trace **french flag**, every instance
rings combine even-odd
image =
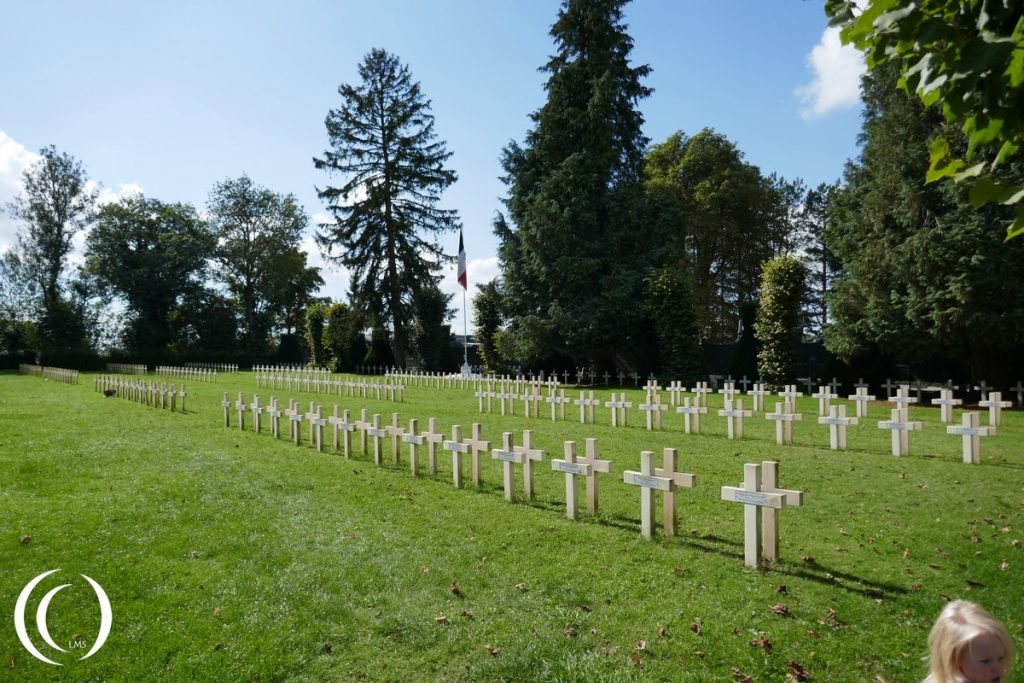
[[[468,289],[467,280],[466,253],[464,247],[462,231],[460,227],[460,236],[458,258],[457,280],[464,290]]]

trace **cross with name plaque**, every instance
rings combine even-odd
[[[861,418],[867,416],[867,403],[876,399],[875,395],[868,395],[868,386],[857,384],[855,394],[848,396],[848,399],[855,402],[856,408],[856,417]]]
[[[1011,402],[1002,400],[1001,392],[989,392],[987,400],[979,401],[977,406],[989,409],[989,427],[998,427],[1002,421],[1002,409],[1011,407]]]
[[[334,415],[327,420],[333,425],[333,442],[334,450],[337,451],[339,447],[339,434],[343,435],[341,439],[343,454],[346,459],[350,458],[351,446],[351,434],[357,428],[351,420],[350,410],[344,410],[341,417],[339,417],[339,405],[334,405]]]
[[[360,411],[360,419],[354,423],[355,427],[359,431],[361,451],[364,455],[368,453],[367,440],[367,432],[372,426],[368,419],[368,412],[366,408],[362,408]]]
[[[691,391],[695,394],[695,406],[707,406],[707,395],[711,392],[707,381],[699,381]]]
[[[316,439],[315,440],[317,451],[322,453],[323,449],[323,445],[324,427],[328,424],[328,420],[324,418],[321,405],[317,404],[315,413],[314,414],[310,421],[311,426],[315,428]]]
[[[980,437],[992,435],[994,428],[980,426],[980,414],[976,412],[965,412],[962,417],[962,426],[951,425],[946,428],[948,434],[954,434],[961,435],[963,439],[962,450],[963,462],[967,464],[978,464],[980,460]]]
[[[772,395],[770,391],[765,390],[763,383],[754,383],[752,389],[747,394],[752,397],[752,410],[755,412],[762,412],[765,410],[764,405],[764,398],[769,395]]]
[[[831,399],[838,398],[836,394],[830,392],[827,385],[823,385],[818,387],[818,393],[812,394],[811,396],[818,399],[819,405],[819,416],[825,416],[829,414],[830,403]]]
[[[677,522],[676,488],[693,488],[697,483],[696,475],[676,472],[678,450],[674,448],[663,448],[663,467],[654,469],[655,477],[662,477],[672,480],[675,485],[673,489],[663,492],[663,513],[662,517],[663,535],[668,536],[676,536]]]
[[[238,417],[240,431],[244,431],[245,415],[248,407],[244,398],[244,394],[239,391],[237,400],[235,403],[235,407]],[[163,407],[163,398],[161,398],[161,407]]]
[[[684,415],[684,429],[687,434],[693,433],[700,434],[700,415],[708,413],[708,408],[700,405],[697,398],[684,397],[683,400],[683,405],[676,407],[676,412]]]
[[[437,447],[443,443],[444,439],[444,435],[438,429],[437,422],[437,418],[429,418],[428,425],[428,430],[422,434],[427,448],[428,464],[428,473],[433,476],[437,474]]]
[[[471,427],[471,437],[463,441],[471,448],[471,473],[473,485],[479,487],[482,482],[482,471],[481,454],[491,451],[491,442],[483,439],[482,434],[482,425],[479,423],[473,423]]]
[[[553,392],[545,399],[551,406],[551,420],[556,422],[556,405],[560,415],[560,419],[565,420],[565,405],[572,400],[565,396],[565,389],[558,389],[559,393],[557,397]]]
[[[310,444],[315,444],[315,431],[317,427],[315,420],[318,416],[318,407],[316,403],[311,401],[310,404],[310,411],[304,415],[305,419],[308,421],[309,427],[309,440]]]
[[[566,517],[571,520],[577,520],[577,509],[576,480],[577,476],[589,477],[593,476],[592,465],[577,461],[576,450],[576,442],[567,440],[564,444],[564,459],[551,459],[552,470],[565,473],[566,495]]]
[[[752,416],[752,411],[743,409],[743,403],[742,398],[734,403],[731,399],[725,399],[725,404],[723,409],[717,412],[718,416],[727,418],[728,434],[729,439],[743,439],[743,418]]]
[[[624,483],[640,487],[641,499],[641,531],[643,538],[652,539],[655,523],[655,491],[672,492],[676,485],[674,479],[669,477],[660,477],[655,474],[654,455],[652,451],[641,451],[641,467],[639,472],[628,470],[624,471],[623,476]]]
[[[802,414],[793,412],[793,404],[788,401],[781,403],[775,402],[775,412],[765,414],[765,419],[775,421],[776,440],[778,445],[792,444],[792,425],[793,421],[802,421]]]
[[[858,424],[858,417],[848,417],[846,414],[846,405],[836,406],[832,405],[828,416],[818,417],[818,424],[829,425],[830,435],[830,447],[832,450],[847,449],[847,430],[848,426]]]
[[[897,456],[907,455],[909,451],[909,432],[923,429],[922,421],[910,421],[906,409],[894,408],[891,412],[891,419],[886,421],[879,421],[877,426],[881,429],[888,429],[892,431],[892,455]]]
[[[509,501],[513,501],[513,464],[523,464],[525,458],[523,453],[516,451],[513,446],[513,434],[510,432],[504,432],[502,438],[502,447],[493,449],[492,452],[492,458],[496,460],[500,460],[503,464],[504,498]]]
[[[276,439],[280,438],[280,418],[283,414],[276,398],[272,396],[270,400],[270,404],[266,411],[269,419],[272,436]]]
[[[425,443],[424,437],[418,433],[418,421],[410,418],[408,431],[403,434],[402,439],[403,442],[409,444],[409,456],[410,470],[413,477],[418,476],[418,448]]]
[[[661,413],[668,410],[668,406],[661,403],[661,399],[659,393],[648,393],[646,403],[639,405],[638,409],[646,412],[646,427],[649,432],[655,429],[662,430],[662,418]]]
[[[534,495],[533,486],[533,461],[543,461],[545,455],[545,451],[535,448],[533,443],[531,430],[523,430],[522,446],[514,446],[512,450],[523,455],[522,461],[524,484],[524,493],[528,501],[532,500]]]
[[[796,399],[803,395],[796,389],[796,385],[785,385],[784,390],[777,392],[778,396],[791,403],[795,406],[796,404]]]
[[[461,425],[452,425],[452,437],[450,441],[443,441],[442,448],[451,452],[452,456],[453,481],[455,488],[463,488],[462,463],[462,455],[469,452],[470,448],[469,444],[463,441],[461,435]]]
[[[304,419],[298,402],[289,398],[289,409],[284,412],[289,421],[290,436],[297,447],[300,443],[301,434],[300,423]]]
[[[374,414],[372,424],[366,431],[367,435],[373,438],[373,456],[374,464],[378,466],[382,466],[382,453],[381,440],[387,436],[389,432],[381,426],[381,414]]]
[[[589,418],[590,423],[594,423],[594,407],[600,404],[600,400],[594,398],[594,392],[589,390],[589,398],[587,395],[588,392],[580,391],[580,398],[573,401],[574,405],[578,405],[580,410],[580,423],[585,425]]]
[[[682,394],[685,390],[680,381],[671,381],[667,390],[670,396],[670,405],[674,407],[680,404],[681,392]]]
[[[632,407],[632,403],[625,400],[625,393],[621,393],[621,398],[617,399],[618,394],[612,393],[610,401],[604,403],[604,407],[611,409],[611,423],[613,427],[618,426],[621,414],[621,426],[627,426],[627,409]]]
[[[942,423],[948,423],[952,422],[953,412],[953,407],[962,404],[962,400],[953,398],[953,393],[951,389],[939,389],[940,397],[935,399],[931,399],[931,404],[940,406],[940,419]]]
[[[404,435],[405,431],[400,424],[400,417],[399,413],[393,413],[391,424],[385,427],[386,430],[391,439],[392,445],[392,465],[396,467],[399,466],[400,450],[401,437]]]
[[[224,391],[222,405],[223,409],[224,423],[224,427],[226,428],[230,426],[230,422],[229,418],[230,414],[230,410],[232,405],[228,397],[228,393]]]
[[[777,510],[784,507],[802,504],[802,492],[777,489],[777,462],[770,465],[768,460],[760,464],[750,463],[744,465],[744,481],[740,487],[723,486],[721,490],[721,500],[731,502],[744,503],[744,565],[757,569],[760,565],[762,557],[771,560],[777,559],[778,553]],[[772,470],[763,479],[762,474],[764,469]],[[766,514],[770,509],[771,515]]]
[[[898,409],[907,410],[910,404],[917,403],[917,399],[909,396],[909,385],[900,385],[897,390],[896,395],[889,398],[888,402],[896,404]]]

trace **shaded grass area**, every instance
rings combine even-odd
[[[471,390],[408,387],[404,403],[261,389],[246,372],[188,386],[187,414],[174,414],[95,393],[88,375],[77,387],[5,373],[0,378],[0,608],[11,616],[19,592],[34,575],[60,567],[53,579],[74,584],[52,601],[48,626],[58,644],[81,639],[91,646],[99,623],[95,597],[77,574],[92,576],[104,586],[114,607],[114,627],[105,648],[86,661],[46,648],[33,625],[42,584],[29,604],[29,633],[62,667],[42,665],[21,648],[9,616],[0,621],[0,677],[12,680],[562,680],[735,680],[776,681],[803,670],[816,681],[916,681],[923,678],[926,633],[945,600],[960,597],[982,602],[1021,640],[1023,611],[1024,415],[1008,412],[997,435],[982,440],[982,463],[971,467],[960,462],[960,438],[946,435],[936,409],[912,408],[926,428],[911,435],[911,455],[898,459],[889,453],[889,433],[875,427],[889,412],[883,403],[849,433],[849,451],[829,451],[827,428],[814,424],[817,401],[802,398],[792,446],[775,446],[774,425],[759,415],[747,420],[743,441],[729,441],[716,397],[699,436],[682,434],[682,415],[667,414],[663,432],[646,432],[641,415],[631,410],[628,427],[611,428],[608,409],[598,409],[596,426],[571,421],[479,414]],[[515,504],[502,499],[501,463],[485,459],[483,486],[463,489],[451,487],[451,454],[441,450],[437,477],[409,475],[404,448],[400,467],[392,468],[389,443],[380,469],[357,446],[352,460],[308,447],[306,426],[300,448],[263,434],[222,427],[222,392],[290,398],[382,414],[382,420],[437,417],[444,432],[479,421],[495,446],[507,430],[521,443],[524,428],[551,457],[561,457],[563,441],[597,438],[601,456],[614,461],[614,473],[602,476],[599,514],[574,523],[564,518],[564,476],[538,463],[533,501],[524,501],[518,467]],[[757,572],[743,567],[742,506],[720,501],[720,486],[738,484],[744,463],[779,460],[781,486],[805,490],[805,506],[781,511],[780,561]],[[639,451],[679,448],[680,470],[698,475],[697,488],[678,492],[679,536],[645,541],[639,534],[639,491],[622,483],[622,470],[639,468]]]

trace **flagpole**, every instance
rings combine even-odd
[[[463,296],[464,304],[463,308],[464,312],[464,365],[468,367],[468,326],[466,302],[466,289],[464,288]]]

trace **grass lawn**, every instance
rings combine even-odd
[[[911,408],[925,428],[910,435],[910,456],[891,456],[890,434],[875,425],[890,416],[888,404],[872,404],[868,418],[849,430],[849,451],[829,451],[828,427],[816,425],[817,400],[801,398],[793,445],[776,446],[773,425],[758,414],[746,421],[744,440],[729,440],[714,396],[700,435],[684,435],[681,415],[668,413],[661,432],[648,432],[635,408],[626,427],[611,428],[609,409],[597,409],[597,425],[581,425],[572,405],[565,421],[523,417],[479,413],[472,389],[407,388],[404,403],[257,389],[252,374],[221,375],[215,384],[188,383],[187,414],[173,413],[96,393],[88,374],[75,386],[5,372],[0,386],[0,680],[421,681],[744,681],[918,681],[925,676],[926,633],[943,604],[954,597],[975,600],[989,609],[1024,647],[1024,413],[1009,411],[997,435],[982,439],[981,464],[962,464],[960,437],[947,435],[936,408]],[[383,421],[437,418],[443,432],[478,421],[494,447],[509,430],[519,445],[527,428],[548,457],[536,466],[534,501],[523,500],[521,469],[516,465],[516,502],[503,499],[502,463],[486,458],[481,488],[473,487],[466,458],[464,490],[452,487],[451,454],[440,450],[438,475],[410,476],[404,447],[400,467],[392,467],[389,442],[380,469],[357,446],[351,459],[309,447],[305,423],[301,447],[260,433],[223,426],[222,393],[290,399],[379,413]],[[780,511],[780,561],[757,571],[743,565],[743,505],[721,501],[720,487],[741,482],[744,464],[778,459],[781,487],[804,490],[804,506]],[[679,449],[679,471],[697,474],[697,487],[678,491],[679,536],[640,536],[640,491],[621,482],[623,469],[639,470],[641,450]],[[565,478],[546,461],[563,453],[563,441],[597,438],[601,457],[615,461],[612,475],[601,475],[599,515],[587,515],[583,490],[579,522],[565,519]],[[77,640],[91,648],[100,622],[96,597],[79,573],[101,583],[113,605],[113,628],[104,648],[83,662],[79,648],[64,654],[46,645],[36,625],[36,607],[47,590],[69,582],[48,608],[48,629],[58,646]],[[29,637],[58,667],[38,662],[20,645],[11,616],[20,592],[35,575],[60,568],[31,594],[26,617]],[[1024,679],[1020,656],[1010,678]]]

